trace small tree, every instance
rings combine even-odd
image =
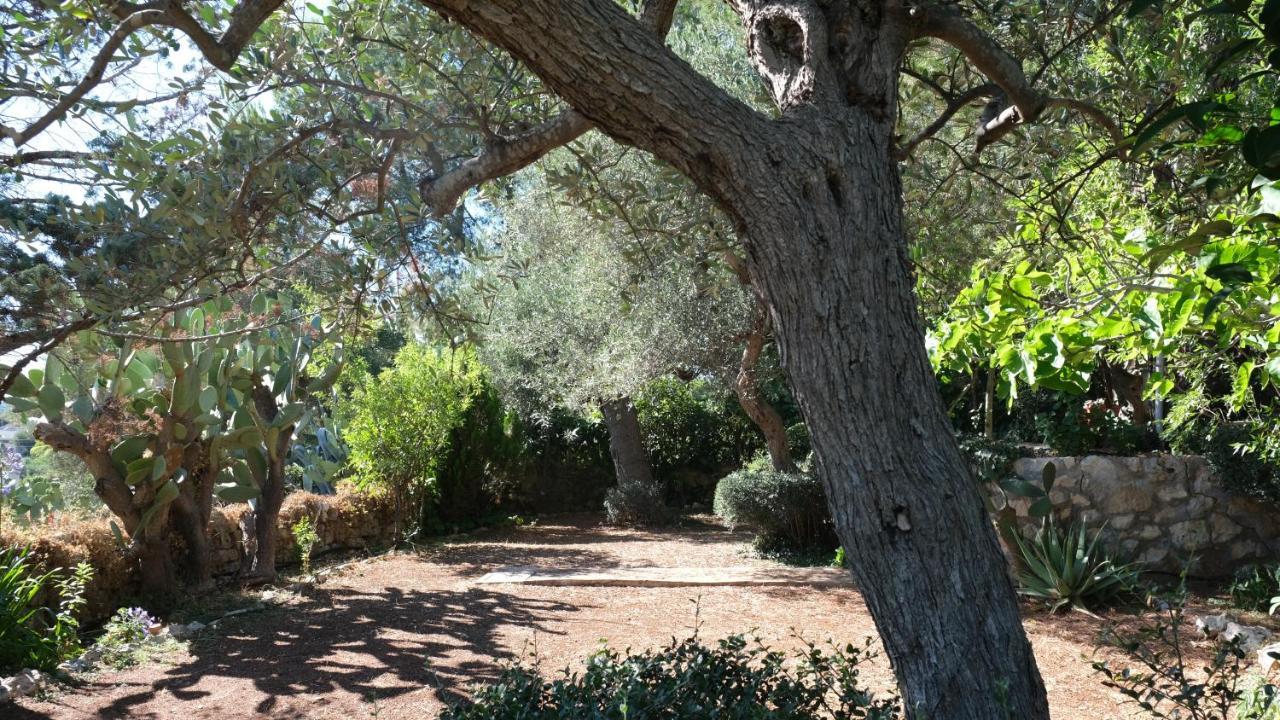
[[[461,422],[483,382],[483,370],[471,349],[451,350],[411,342],[397,353],[394,364],[357,391],[350,404],[344,432],[357,482],[366,487],[382,487],[394,493],[398,507],[411,512],[420,528],[430,529],[436,522],[435,506],[438,498],[437,470],[448,449],[451,435]]]
[[[733,284],[717,285],[722,292],[710,293],[697,271],[660,257],[645,257],[621,221],[591,218],[560,205],[538,186],[502,207],[507,228],[502,240],[507,265],[497,273],[513,278],[512,287],[492,300],[480,350],[507,395],[526,410],[551,404],[577,409],[597,407],[610,431],[610,447],[618,482],[605,501],[612,521],[649,523],[663,518],[662,490],[655,480],[643,446],[633,398],[644,385],[679,368],[722,367],[733,342],[731,329],[746,314],[743,296]]]

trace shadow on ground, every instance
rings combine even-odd
[[[572,615],[582,607],[471,588],[457,591],[421,591],[390,588],[377,592],[322,587],[312,591],[306,602],[229,620],[215,635],[192,643],[190,660],[167,670],[162,677],[119,697],[97,712],[101,718],[156,718],[142,707],[162,693],[182,701],[200,701],[211,694],[206,688],[225,678],[247,680],[267,698],[236,710],[236,716],[304,717],[291,696],[325,696],[341,690],[374,701],[428,688],[443,702],[455,702],[469,685],[496,678],[500,661],[512,654],[498,642],[502,626],[517,626],[541,633],[550,633],[544,622],[554,615]],[[47,714],[14,707],[12,718],[45,718]],[[449,655],[466,657],[435,667],[429,666],[429,659]],[[92,681],[80,691],[91,693],[101,689]]]

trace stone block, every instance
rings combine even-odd
[[[1147,548],[1138,558],[1141,562],[1151,566],[1158,566],[1166,560],[1169,556],[1169,550],[1163,547],[1156,546]]]
[[[1173,525],[1169,528],[1168,535],[1170,541],[1175,547],[1187,551],[1197,551],[1207,546],[1210,537],[1208,523],[1203,520],[1188,520]]]
[[[1242,528],[1229,517],[1222,513],[1214,513],[1209,520],[1212,541],[1219,543],[1230,540],[1237,536],[1242,532]]]

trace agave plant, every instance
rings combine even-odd
[[[1085,527],[1079,523],[1062,530],[1051,519],[1047,519],[1032,541],[1015,537],[1023,567],[1019,574],[1019,594],[1046,602],[1053,613],[1068,606],[1088,613],[1091,607],[1100,607],[1132,592],[1138,584],[1141,568],[1138,563],[1122,563],[1109,556],[1100,542],[1101,531],[1090,537]]]

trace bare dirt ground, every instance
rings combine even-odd
[[[229,619],[163,660],[119,672],[105,671],[72,688],[57,688],[40,700],[28,699],[0,711],[5,718],[212,718],[432,718],[473,684],[494,678],[502,662],[534,651],[547,674],[580,664],[606,641],[615,648],[650,649],[697,631],[706,641],[751,631],[773,647],[795,647],[800,635],[809,640],[859,643],[876,632],[859,594],[850,588],[718,587],[685,588],[472,586],[469,581],[505,565],[535,565],[548,568],[661,566],[716,567],[771,564],[750,554],[747,535],[727,531],[705,518],[688,521],[683,527],[652,532],[601,528],[593,515],[542,520],[536,526],[485,533],[413,554],[403,552],[357,564],[280,607]],[[1132,713],[1091,669],[1097,634],[1106,622],[1077,613],[1053,616],[1027,607],[1024,620],[1044,676],[1055,718],[1128,718]],[[867,684],[885,690],[893,685],[887,661],[880,657],[865,668]]]

